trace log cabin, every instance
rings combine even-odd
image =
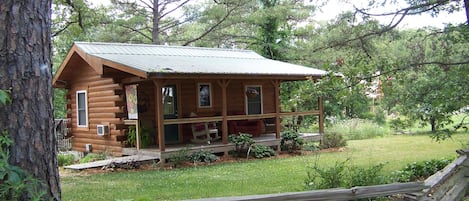
[[[313,111],[291,112],[281,111],[280,96],[280,83],[301,80],[317,80],[327,73],[318,69],[267,59],[252,51],[248,50],[150,45],[146,44],[99,43],[91,42],[75,42],[72,46],[53,79],[53,87],[67,89],[67,117],[70,121],[69,128],[73,137],[72,145],[74,150],[80,151],[105,152],[118,156],[141,151],[141,130],[145,129],[147,134],[145,143],[159,154],[167,152],[175,145],[199,144],[216,143],[223,147],[229,145],[228,136],[231,134],[248,133],[260,138],[270,132],[278,144],[282,127],[281,122],[283,117],[294,115],[317,115],[319,120],[319,133],[323,133],[322,99],[318,97],[318,109]],[[136,125],[137,141],[133,152],[126,151],[128,146],[125,142],[130,125]]]

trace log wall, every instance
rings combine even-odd
[[[69,82],[67,98],[67,117],[71,119],[71,132],[73,136],[73,149],[79,151],[85,152],[85,144],[92,144],[92,152],[104,152],[116,155],[121,155],[122,146],[120,142],[116,140],[117,136],[124,135],[122,118],[125,117],[125,95],[123,87],[111,78],[103,78],[98,74],[86,63],[82,62],[74,68],[74,77]],[[80,90],[87,90],[88,118],[88,127],[84,128],[77,126],[76,92]],[[108,124],[110,129],[110,134],[106,136],[97,136],[97,124]]]

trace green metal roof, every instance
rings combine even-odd
[[[200,74],[251,75],[314,76],[322,76],[327,73],[322,70],[312,68],[264,58],[253,51],[246,50],[211,48],[190,47],[176,46],[168,46],[141,44],[103,43],[79,42],[74,42],[77,47],[87,54],[120,64],[149,73],[155,72],[166,73]]]

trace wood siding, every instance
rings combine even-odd
[[[85,144],[92,144],[92,152],[104,152],[116,155],[121,155],[122,145],[116,138],[124,134],[122,118],[125,117],[125,97],[123,87],[111,78],[103,78],[98,74],[88,65],[84,62],[77,62],[73,69],[74,75],[72,79],[68,81],[67,107],[68,112],[67,115],[71,120],[71,131],[73,138],[73,149],[79,151],[85,151]],[[88,122],[88,127],[83,128],[77,126],[76,92],[81,90],[86,90],[87,94]],[[106,136],[97,136],[97,124],[108,124],[110,129],[110,134]]]

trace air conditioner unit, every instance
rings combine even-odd
[[[97,135],[100,136],[109,135],[109,126],[107,125],[97,125]]]

